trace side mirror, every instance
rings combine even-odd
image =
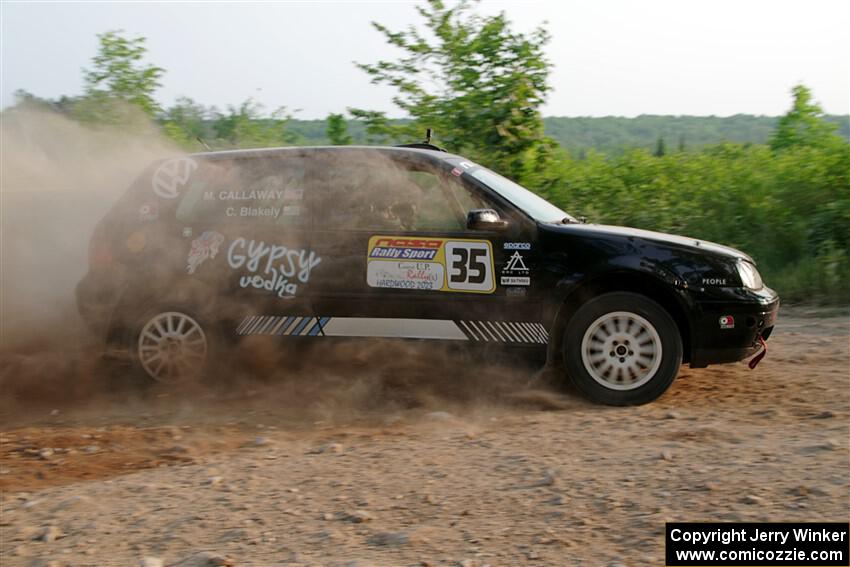
[[[506,229],[508,225],[508,221],[501,219],[497,211],[490,209],[476,209],[468,212],[467,217],[467,228],[473,230],[502,230]]]

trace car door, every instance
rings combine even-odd
[[[537,324],[540,306],[527,295],[529,273],[533,268],[532,245],[536,227],[462,177],[464,170],[423,152],[342,150],[326,157],[316,194],[318,198],[312,244],[322,263],[311,284],[314,310],[327,320],[323,333],[332,336],[373,336],[504,343],[527,346],[545,344],[545,335]],[[466,219],[469,209],[494,209],[508,225],[468,228]]]

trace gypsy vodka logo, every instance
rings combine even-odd
[[[249,240],[240,237],[234,240],[228,249],[227,259],[230,267],[235,270],[243,269],[250,273],[240,276],[239,285],[244,288],[264,289],[275,294],[279,297],[295,297],[299,284],[306,284],[309,280],[311,272],[322,260],[314,252],[301,249],[291,249],[285,246],[273,245],[261,241]]]
[[[224,236],[217,232],[213,231],[205,231],[201,236],[192,241],[190,251],[187,260],[187,273],[194,274],[200,265],[208,259],[213,258],[218,254],[219,248],[224,241]]]

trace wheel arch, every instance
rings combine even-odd
[[[547,357],[547,363],[562,363],[562,351],[561,346],[567,323],[581,305],[592,298],[605,293],[616,292],[628,292],[641,294],[651,299],[663,307],[675,322],[682,340],[683,354],[683,363],[691,362],[692,328],[687,312],[687,300],[680,291],[669,283],[655,276],[635,270],[618,270],[587,279],[573,285],[558,306],[551,326]]]
[[[211,286],[201,282],[184,279],[180,281],[173,281],[168,285],[164,285],[148,288],[141,288],[137,286],[127,286],[122,292],[118,301],[112,311],[107,332],[107,342],[114,344],[122,341],[129,326],[140,312],[153,305],[186,306],[194,306],[194,315],[207,318],[215,308],[216,302],[216,292]]]

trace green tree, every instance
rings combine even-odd
[[[212,130],[216,139],[215,143],[219,146],[237,148],[248,148],[271,147],[298,143],[300,139],[287,129],[287,125],[291,117],[286,111],[286,107],[281,107],[270,115],[263,116],[263,106],[252,99],[248,99],[238,107],[229,106],[227,114],[218,113],[212,124]]]
[[[348,132],[347,122],[342,114],[332,114],[328,114],[327,121],[326,135],[331,145],[350,145],[353,141]]]
[[[782,150],[793,147],[827,147],[841,140],[835,133],[835,125],[824,120],[824,115],[820,106],[812,100],[812,95],[810,89],[801,84],[792,87],[793,101],[792,108],[780,119],[770,141],[771,147],[775,150]]]
[[[550,36],[542,26],[527,35],[513,31],[504,13],[493,16],[483,16],[473,13],[469,0],[460,0],[450,8],[441,0],[429,0],[416,8],[425,23],[422,30],[412,26],[404,31],[393,31],[374,21],[373,26],[384,35],[388,43],[405,53],[399,60],[357,65],[370,75],[373,83],[392,86],[398,91],[393,102],[410,116],[411,122],[401,126],[388,123],[383,113],[358,109],[348,109],[354,116],[366,121],[371,136],[382,134],[388,139],[411,141],[421,139],[427,127],[433,128],[439,142],[454,151],[491,166],[521,182],[539,187],[551,177],[549,170],[556,143],[545,136],[540,109],[549,90],[547,82],[550,66],[542,51]]]
[[[656,147],[653,153],[654,157],[663,157],[666,152],[665,143],[663,137],[659,136],[656,143]]]
[[[164,112],[162,118],[162,126],[167,136],[182,146],[188,149],[195,149],[209,138],[211,130],[208,126],[208,117],[210,113],[204,106],[187,97],[179,97],[175,104]]]
[[[107,124],[137,130],[149,127],[150,121],[160,109],[153,96],[160,84],[159,80],[164,73],[162,68],[142,62],[146,52],[144,37],[125,38],[120,30],[98,34],[99,46],[98,53],[92,60],[92,67],[84,70],[85,94],[73,100],[70,106],[71,116],[83,122],[97,124]]]
[[[153,96],[160,84],[159,80],[165,72],[163,68],[142,63],[147,50],[144,37],[128,38],[122,35],[122,29],[98,34],[99,46],[98,54],[92,59],[92,68],[84,71],[85,86],[86,94],[90,96],[104,95],[122,100],[139,107],[151,117],[160,109]]]

